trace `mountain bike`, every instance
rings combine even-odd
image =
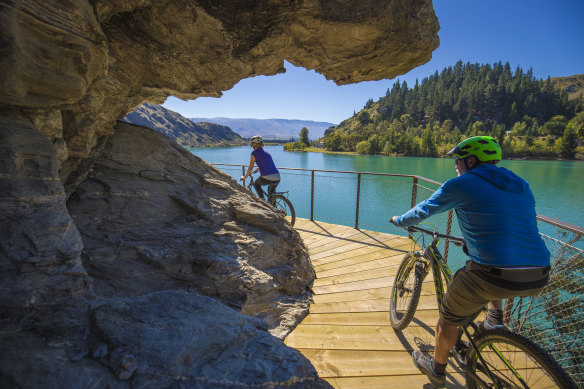
[[[295,210],[292,204],[287,197],[288,195],[288,191],[280,192],[275,192],[272,194],[267,194],[262,188],[262,191],[267,198],[269,203],[284,217],[290,217],[289,221],[292,227],[295,223],[296,216],[295,214]],[[254,174],[258,173],[258,168],[250,174],[250,181],[247,187],[253,194],[254,182]]]
[[[505,328],[486,329],[471,320],[469,324],[461,327],[457,342],[450,355],[464,373],[468,388],[576,388],[576,385],[551,355],[527,338]],[[389,312],[390,321],[393,328],[400,331],[406,328],[414,316],[420,297],[424,278],[432,271],[438,306],[440,306],[445,293],[445,287],[452,278],[452,273],[438,248],[441,238],[460,246],[464,244],[463,239],[416,227],[407,227],[411,237],[415,232],[419,237],[412,240],[412,250],[403,258],[396,275],[391,293]],[[424,240],[425,235],[432,237],[431,243],[426,246]],[[423,252],[414,251],[417,245],[423,248]],[[463,340],[463,334],[467,340]]]

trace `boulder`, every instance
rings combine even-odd
[[[213,297],[236,310],[265,320],[273,334],[282,338],[306,315],[310,302],[309,287],[315,276],[307,251],[296,231],[268,204],[245,189],[233,179],[187,151],[165,136],[151,129],[118,121],[115,133],[104,147],[102,154],[91,162],[92,170],[69,198],[67,208],[80,233],[84,245],[81,255],[84,267],[93,281],[93,291],[100,297],[132,297],[163,290],[185,290]]]
[[[59,317],[58,327],[77,325],[64,338],[47,326],[36,326],[33,331],[11,331],[9,336],[4,330],[0,334],[3,350],[0,354],[0,385],[4,388],[16,387],[45,388],[174,388],[178,387],[201,388],[265,387],[272,388],[331,388],[326,382],[318,378],[316,371],[301,353],[288,347],[267,332],[262,321],[236,312],[213,299],[182,291],[163,291],[132,298],[99,299],[84,307],[70,305],[58,312],[43,312],[51,318]],[[83,307],[90,315],[79,315]]]

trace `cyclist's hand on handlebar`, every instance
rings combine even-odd
[[[396,225],[395,219],[399,216],[392,216],[389,221],[391,224]]]
[[[245,176],[241,176],[240,179],[242,181],[246,180],[245,179]]]

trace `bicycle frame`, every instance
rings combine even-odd
[[[408,231],[418,231],[432,236],[432,242],[426,246],[423,253],[415,252],[416,263],[422,263],[424,267],[424,279],[429,272],[430,268],[432,269],[434,284],[438,306],[440,307],[445,294],[445,285],[449,284],[453,277],[453,274],[445,261],[437,246],[441,238],[455,242],[454,244],[464,244],[464,239],[442,234],[417,227],[409,227]],[[463,333],[465,334],[483,366],[487,366],[471,335],[468,330],[469,326],[473,327],[475,334],[478,329],[472,320],[467,325],[461,326],[462,332],[458,335],[457,343],[460,342]],[[489,385],[474,373],[465,363],[461,363],[457,360],[461,368],[478,384],[482,387],[489,388]],[[497,382],[490,369],[486,368],[488,374],[493,382]],[[512,365],[501,356],[504,363],[512,369]],[[518,373],[514,372],[520,380],[521,379]],[[423,247],[426,244],[422,243]]]
[[[481,307],[474,317],[470,317],[460,326],[454,347],[448,352],[464,374],[468,386],[474,388],[530,388],[532,384],[536,385],[545,377],[546,385],[556,387],[576,387],[570,377],[554,359],[543,349],[526,337],[503,328],[486,329],[474,320],[487,307]],[[416,227],[406,228],[413,243],[412,248],[404,257],[398,269],[391,292],[389,312],[389,319],[394,330],[401,331],[405,329],[414,317],[420,298],[425,277],[432,270],[437,302],[440,311],[445,295],[445,289],[454,277],[438,247],[441,238],[461,246],[463,239]],[[431,243],[426,244],[425,235],[431,236]],[[532,371],[542,372],[542,376],[530,374]],[[413,237],[413,231],[422,233]]]
[[[288,198],[288,191],[281,191],[283,192],[274,191],[272,195],[270,195],[265,191],[261,188],[262,191],[268,200],[268,202],[272,202],[272,197],[276,195],[284,195]],[[255,182],[254,175],[258,172],[258,168],[251,173],[249,177],[251,182],[247,185],[247,189],[251,191],[253,194],[254,182]]]

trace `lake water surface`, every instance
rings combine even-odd
[[[536,200],[536,210],[538,214],[554,218],[566,223],[584,227],[584,161],[546,161],[502,160],[499,165],[511,170],[529,182]],[[285,152],[281,146],[266,146],[278,167],[327,170],[388,173],[418,175],[443,183],[456,175],[452,159],[404,157],[369,156],[304,152]],[[354,219],[355,200],[353,196],[341,195],[344,185],[355,187],[356,178],[338,177],[327,184],[321,183],[315,187],[331,200],[321,202],[320,208],[328,207],[330,212],[347,214],[347,221],[341,224],[351,224]],[[237,164],[249,164],[251,146],[222,148],[196,148],[190,149],[192,153],[210,163]],[[366,202],[374,205],[379,212],[370,212],[371,217],[377,217],[386,222],[389,213],[400,213],[409,210],[409,199],[401,199],[399,207],[395,210],[397,192],[385,192],[374,188],[361,195],[369,198]],[[310,213],[309,206],[310,198],[299,194],[299,187],[311,184],[304,178],[286,179],[294,185],[285,185],[284,175],[278,190],[289,190],[299,217],[309,217]],[[241,168],[225,171],[235,177],[241,176]],[[363,219],[362,224],[372,226],[376,224]],[[367,218],[367,211],[361,217]],[[400,193],[400,198],[408,195]]]

